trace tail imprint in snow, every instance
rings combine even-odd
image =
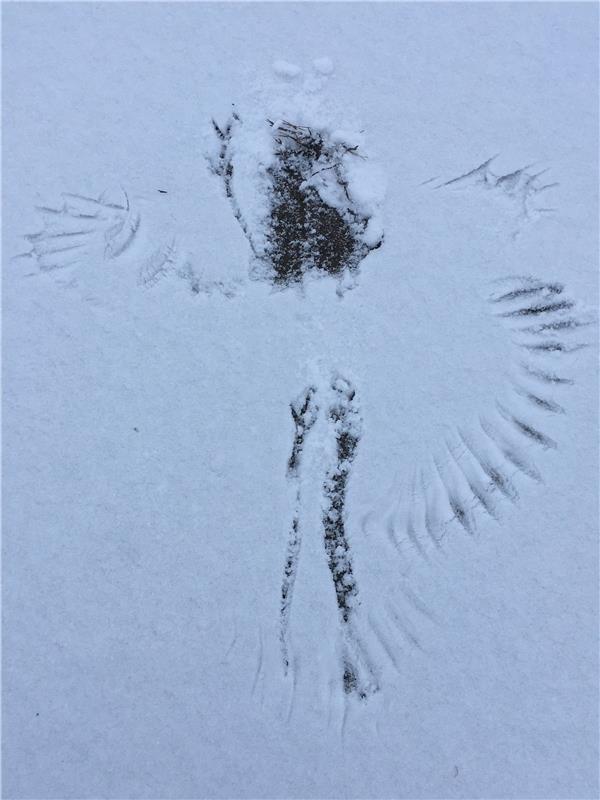
[[[327,473],[323,485],[323,502],[322,517],[324,550],[333,586],[340,624],[340,670],[344,692],[348,694],[354,693],[362,699],[377,689],[369,656],[360,636],[356,622],[358,589],[350,542],[346,528],[347,518],[345,506],[347,486],[353,461],[361,435],[361,420],[355,400],[356,393],[349,381],[337,376],[329,388],[331,400],[327,412],[327,422],[335,440],[334,461]],[[301,459],[306,436],[314,424],[319,409],[316,402],[317,389],[311,386],[291,408],[295,429],[292,449],[287,468],[288,478],[297,483],[295,508],[287,543],[280,603],[280,640],[284,670],[286,675],[290,665],[288,633],[294,585],[297,577],[302,539],[300,480]]]
[[[302,538],[300,513],[301,503],[301,487],[299,479],[299,472],[302,454],[307,434],[315,423],[318,410],[315,400],[316,387],[310,386],[299,400],[290,406],[295,427],[294,440],[287,468],[287,474],[289,479],[294,481],[296,485],[296,492],[294,513],[288,537],[280,602],[280,641],[285,674],[289,669],[289,652],[288,631],[294,587],[297,574]]]

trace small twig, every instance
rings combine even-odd
[[[332,169],[334,169],[340,165],[338,164],[333,164],[327,167],[323,167],[322,169],[318,170],[310,175],[310,177],[313,177],[321,172]]]

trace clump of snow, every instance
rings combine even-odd
[[[380,215],[373,215],[368,221],[366,227],[361,236],[362,239],[366,246],[370,248],[375,248],[382,241],[384,234],[383,222]]]
[[[323,75],[330,75],[334,70],[334,65],[331,59],[327,57],[321,57],[313,60],[313,66],[315,70],[319,73]]]
[[[340,129],[334,129],[329,134],[329,138],[332,143],[343,145],[347,148],[353,150],[365,144],[365,138],[363,132],[358,132],[350,130]]]
[[[283,60],[275,60],[272,66],[274,71],[278,76],[286,78],[295,78],[301,75],[301,69],[296,65]]]
[[[385,198],[386,190],[386,181],[382,168],[378,165],[351,153],[347,153],[344,157],[344,166],[348,182],[348,192],[356,208],[366,216],[372,217],[378,214]]]

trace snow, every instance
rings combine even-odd
[[[298,66],[282,60],[277,60],[273,62],[274,72],[278,75],[285,78],[296,78],[301,74],[301,70]]]
[[[319,73],[323,75],[330,75],[334,70],[334,66],[333,62],[330,58],[326,57],[322,57],[313,60],[313,66],[315,70]]]
[[[7,4],[4,10],[4,795],[16,798],[278,798],[593,797],[597,792],[597,498],[597,101],[597,13],[587,4],[105,4]],[[330,169],[307,182],[337,211],[368,216],[359,268],[336,275],[307,273],[295,286],[273,285],[268,269],[271,169],[278,164],[274,138],[290,123],[319,132],[338,153],[348,197]],[[219,134],[231,126],[225,158]]]

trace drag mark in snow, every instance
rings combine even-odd
[[[287,468],[288,478],[296,483],[296,496],[294,514],[288,537],[280,601],[280,642],[285,675],[289,668],[289,624],[294,587],[297,575],[302,538],[300,517],[301,495],[299,476],[300,463],[305,441],[305,437],[316,421],[318,410],[315,400],[315,387],[310,386],[299,400],[290,405],[292,417],[295,425],[294,440]]]
[[[346,529],[346,495],[351,466],[360,437],[361,421],[355,401],[355,391],[350,382],[340,377],[335,377],[329,388],[331,401],[328,407],[326,420],[334,437],[334,463],[326,474],[323,486],[324,497],[322,510],[323,540],[327,564],[331,577],[341,630],[342,651],[340,669],[344,693],[356,693],[361,700],[377,689],[372,664],[357,630],[356,619],[358,590],[350,543]],[[280,620],[279,635],[284,671],[287,675],[291,662],[289,651],[289,626],[294,587],[297,575],[302,540],[300,471],[307,434],[316,422],[319,409],[316,400],[317,388],[311,385],[291,407],[295,428],[292,448],[287,467],[288,479],[296,482],[296,497],[294,513],[288,537],[280,599]]]
[[[362,700],[378,688],[374,685],[370,663],[354,624],[354,616],[356,612],[358,590],[349,539],[346,530],[346,493],[351,467],[361,435],[361,421],[355,402],[356,393],[351,383],[341,377],[332,382],[334,397],[328,416],[335,430],[336,463],[327,475],[324,485],[325,501],[322,517],[326,557],[333,583],[344,642],[343,671],[343,686],[345,694],[356,693]],[[366,678],[361,674],[363,670],[367,672]]]
[[[323,515],[324,539],[329,568],[333,579],[339,612],[343,623],[349,623],[351,611],[351,602],[357,591],[345,528],[345,504],[347,483],[351,464],[360,438],[359,420],[357,412],[352,403],[355,396],[355,390],[344,381],[338,379],[334,388],[339,394],[339,401],[329,409],[329,418],[335,425],[337,459],[334,469],[328,474],[324,485],[326,504]]]

